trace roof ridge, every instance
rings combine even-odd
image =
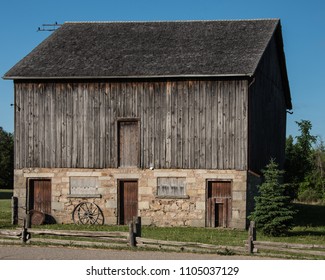
[[[232,22],[253,21],[278,21],[281,19],[279,18],[259,18],[255,19],[224,19],[216,20],[218,19],[211,20],[207,19],[203,20],[147,20],[149,21],[141,20],[133,20],[127,21],[129,20],[123,21],[67,21],[63,23],[65,24],[80,24],[87,23],[91,24],[106,23],[174,23],[174,22],[178,23],[203,22]]]

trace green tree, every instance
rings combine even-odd
[[[294,144],[294,139],[291,135],[287,138],[286,143],[286,151],[285,170],[286,172],[284,178],[286,183],[290,184],[290,195],[292,199],[297,198],[302,189],[306,189],[306,184],[308,182],[308,178],[313,170],[314,166],[314,149],[313,147],[317,141],[317,137],[312,135],[311,134],[312,125],[310,121],[306,120],[301,120],[300,122],[296,121],[301,135],[296,136],[296,141]]]
[[[315,147],[313,151],[312,158],[311,162],[312,166],[311,170],[306,174],[304,179],[299,185],[299,191],[298,196],[299,200],[306,201],[317,201],[322,199],[325,200],[325,147],[323,141],[320,141]]]
[[[14,145],[13,134],[4,131],[2,127],[0,127],[0,188],[12,188],[13,186],[13,180],[14,160]]]
[[[259,195],[254,198],[256,203],[254,211],[249,218],[256,222],[256,227],[261,230],[265,234],[271,236],[278,236],[285,235],[290,228],[292,227],[293,217],[295,213],[290,203],[290,197],[286,195],[286,185],[282,183],[282,179],[284,171],[278,169],[278,165],[272,158],[270,162],[263,171],[264,181],[258,188]]]

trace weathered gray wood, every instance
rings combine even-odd
[[[252,241],[256,241],[256,230],[255,221],[250,221],[250,224],[248,232],[249,237],[252,237]]]
[[[36,244],[40,243],[51,244],[59,245],[74,246],[92,247],[105,248],[115,248],[119,247],[120,248],[124,248],[128,246],[126,242],[121,243],[111,242],[103,242],[89,241],[63,240],[53,239],[45,238],[47,239],[37,238],[33,238],[27,241],[28,244]]]
[[[155,98],[155,89],[154,84],[150,84],[149,87],[149,105],[148,103],[149,109],[148,128],[149,133],[150,137],[148,143],[148,149],[149,157],[148,159],[150,163],[153,163],[155,160],[155,141],[153,141],[155,132],[155,114],[154,110]]]
[[[130,223],[129,224],[129,244],[131,247],[135,247],[136,245],[135,235],[134,232],[133,227],[134,227],[132,222]]]
[[[22,231],[20,230],[0,230],[0,235],[2,235],[12,237],[17,237],[21,236]]]
[[[165,168],[170,168],[171,164],[171,155],[172,149],[171,145],[172,131],[172,118],[171,114],[172,106],[171,102],[172,104],[171,90],[172,92],[171,86],[172,88],[171,82],[167,82],[166,95],[166,121],[165,125],[166,135],[166,140],[165,149],[166,153],[165,164]]]
[[[118,119],[133,118],[139,121],[140,133],[140,166],[146,168],[153,164],[155,168],[174,168],[231,169],[244,170],[247,164],[247,126],[248,122],[247,103],[247,81],[207,80],[181,80],[179,81],[152,81],[130,82],[117,81],[111,82],[84,82],[70,81],[58,83],[49,82],[39,83],[15,82],[17,102],[21,102],[21,110],[16,112],[17,121],[15,139],[17,168],[28,167],[106,168],[117,167],[117,148],[118,144],[117,123]]]
[[[257,250],[264,250],[279,251],[289,253],[305,254],[309,255],[320,256],[325,256],[325,252],[323,251],[305,250],[292,249],[279,247],[274,248],[273,246],[258,245],[254,245]]]
[[[28,229],[28,232],[39,235],[46,235],[65,236],[69,236],[90,237],[123,237],[127,238],[129,233],[125,232],[119,232],[89,231],[83,231],[63,230],[51,230],[41,229],[43,230],[37,229]]]
[[[181,140],[183,151],[182,160],[182,164],[183,168],[189,168],[189,99],[188,86],[188,82],[184,80],[183,85],[183,100],[182,105],[183,103],[182,128],[182,142]]]
[[[177,121],[178,105],[177,101],[178,97],[177,90],[177,84],[174,80],[172,83],[171,81],[171,94],[170,99],[171,97],[170,106],[171,121],[170,126],[171,130],[170,135],[171,135],[170,142],[170,167],[173,168],[177,168],[177,154],[182,152],[181,151],[177,151]]]
[[[256,232],[255,221],[250,221],[250,225],[248,231],[248,238],[247,242],[248,246],[248,253],[251,254],[254,252],[254,242],[256,239]]]
[[[259,246],[259,245],[263,246],[280,247],[284,248],[301,249],[320,249],[324,250],[325,249],[325,245],[315,244],[302,244],[294,243],[278,242],[260,241],[254,241],[254,245]]]

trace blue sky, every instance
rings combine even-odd
[[[312,134],[321,136],[325,141],[325,94],[324,90],[325,74],[325,0],[272,0],[268,1],[258,0],[156,0],[59,0],[12,0],[8,1],[1,1],[0,6],[1,13],[0,22],[0,77],[16,63],[26,55],[51,33],[47,32],[36,32],[37,28],[46,23],[62,23],[66,21],[135,21],[168,20],[211,20],[234,19],[281,18],[287,66],[293,104],[293,115],[288,115],[287,134],[298,135],[297,126],[294,122],[303,119],[310,120],[313,125]],[[13,82],[0,79],[0,124],[6,131],[13,132],[14,128],[13,108],[9,105],[13,102]]]

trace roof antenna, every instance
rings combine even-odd
[[[59,24],[56,22],[52,24],[42,24],[42,27],[38,27],[37,31],[39,32],[40,31],[49,31],[51,32],[57,30],[60,26],[61,28],[62,24]]]

